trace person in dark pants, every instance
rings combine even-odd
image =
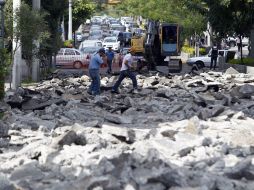
[[[213,69],[215,70],[217,62],[218,54],[218,50],[217,46],[213,46],[215,47],[212,47],[211,58],[211,60],[210,69],[214,68]]]
[[[130,48],[128,54],[125,55],[123,61],[122,66],[120,72],[119,78],[118,79],[112,88],[111,92],[114,93],[118,93],[118,88],[123,80],[127,77],[128,77],[132,80],[133,86],[133,93],[138,93],[137,88],[137,82],[135,74],[133,71],[133,60],[132,56],[134,52],[134,49],[132,48]]]
[[[100,48],[98,52],[93,55],[89,64],[89,74],[91,78],[92,81],[90,86],[88,90],[88,93],[95,96],[100,94],[100,75],[99,71],[100,67],[101,64],[106,63],[106,57],[104,48]]]
[[[112,71],[112,63],[114,59],[114,52],[112,51],[112,47],[109,47],[108,51],[106,52],[107,60],[108,68],[107,72],[109,75]]]

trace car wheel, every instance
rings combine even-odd
[[[79,61],[75,61],[73,65],[74,68],[76,69],[80,69],[82,67],[82,63]]]
[[[197,65],[198,69],[200,69],[204,68],[204,63],[201,61],[197,61],[195,64]]]

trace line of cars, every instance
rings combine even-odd
[[[138,28],[137,22],[136,24],[131,17],[127,17],[115,18],[103,16],[95,16],[81,26],[76,33],[76,39],[79,45],[78,49],[61,48],[56,57],[56,66],[63,68],[74,68],[79,69],[83,67],[87,67],[90,61],[92,54],[98,51],[102,47],[106,49],[110,47],[116,52],[118,53],[125,47],[130,47],[133,34],[130,30],[137,32],[142,32],[142,29]],[[124,55],[121,52],[120,55]]]

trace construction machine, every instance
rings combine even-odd
[[[150,70],[156,70],[158,66],[168,66],[170,72],[180,72],[182,69],[182,62],[180,58],[179,58],[181,46],[180,34],[181,28],[178,24],[162,23],[158,21],[149,20],[147,24],[146,33],[144,40],[144,56],[146,60],[147,68]]]

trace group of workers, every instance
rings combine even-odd
[[[92,56],[89,66],[89,74],[92,81],[90,86],[88,90],[88,93],[95,96],[100,94],[100,65],[104,63],[108,63],[108,68],[107,72],[109,75],[112,71],[112,63],[114,59],[114,51],[113,53],[111,46],[106,52],[104,48],[99,49],[99,51]],[[121,84],[122,81],[127,77],[128,77],[132,80],[133,86],[133,93],[138,93],[137,89],[137,80],[134,72],[133,57],[132,57],[134,52],[132,47],[130,48],[127,54],[124,56],[122,64],[120,71],[120,74],[117,81],[116,82],[113,86],[111,90],[112,93],[119,93],[118,89]]]

